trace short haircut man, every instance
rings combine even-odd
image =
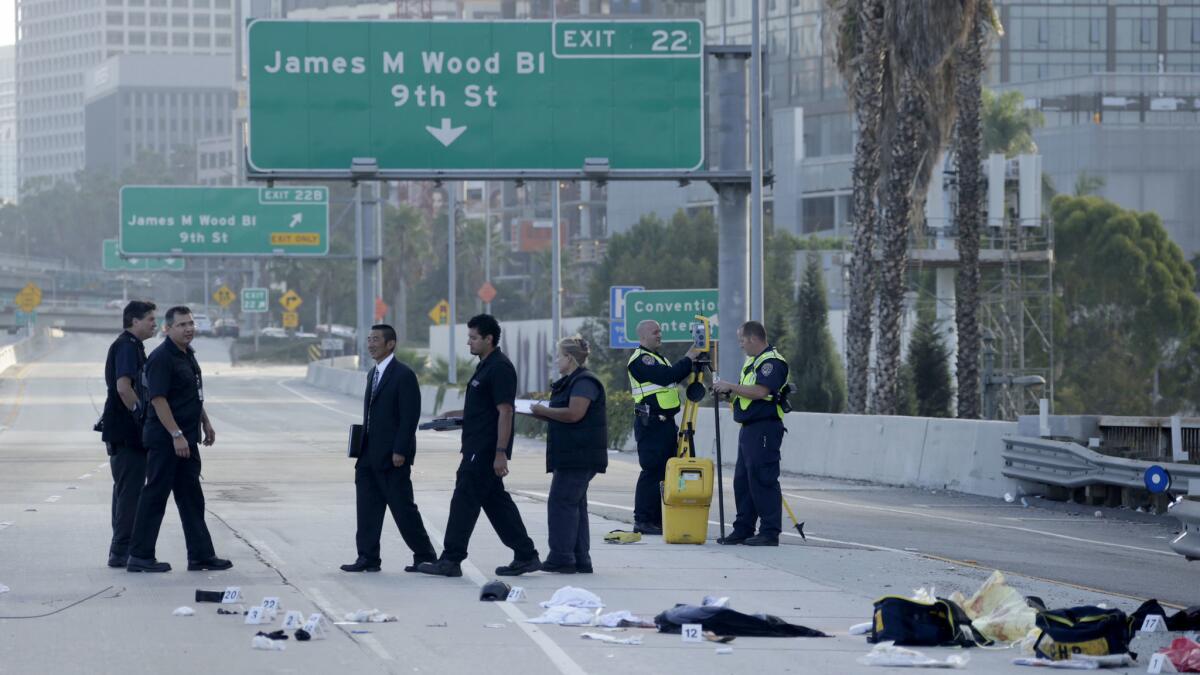
[[[133,300],[126,305],[123,311],[123,328],[128,329],[132,326],[134,321],[141,319],[147,314],[156,310],[156,304],[145,301]]]
[[[486,337],[491,336],[492,340],[491,343],[492,347],[498,347],[501,334],[501,328],[498,322],[492,315],[486,314],[481,314],[473,317],[468,321],[467,327],[475,329],[481,337]]]
[[[378,324],[371,326],[371,331],[379,331],[382,335],[386,343],[387,342],[398,342],[398,337],[396,331],[393,326],[386,324]]]
[[[168,309],[165,315],[165,321],[168,326],[174,325],[176,317],[193,314],[189,307],[180,305],[178,306],[174,306]]]
[[[754,338],[761,341],[766,341],[766,331],[764,325],[757,321],[751,320],[744,323],[739,330],[746,338]]]

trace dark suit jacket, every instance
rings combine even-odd
[[[414,460],[416,446],[415,435],[421,410],[421,394],[415,374],[408,366],[393,358],[383,373],[379,388],[374,397],[371,396],[371,379],[368,380],[364,398],[364,427],[369,417],[369,427],[366,431],[361,454],[356,463],[356,468],[360,466],[383,470],[393,468],[392,454],[405,455],[407,466],[411,466]]]

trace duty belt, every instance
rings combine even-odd
[[[637,417],[645,418],[647,421],[656,419],[661,422],[667,422],[672,420],[674,416],[657,413],[652,413],[648,404],[636,405],[634,410]]]

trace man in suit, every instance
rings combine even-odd
[[[410,368],[393,357],[397,337],[393,326],[382,324],[372,327],[367,339],[367,350],[376,363],[368,375],[364,400],[363,434],[360,453],[355,466],[357,517],[356,541],[358,556],[354,563],[340,566],[346,572],[378,572],[381,568],[380,539],[386,508],[390,510],[402,537],[415,556],[413,564],[405,567],[405,572],[415,572],[419,563],[435,561],[437,557],[414,499],[411,472],[416,446],[415,434],[421,410],[421,396],[416,376]]]

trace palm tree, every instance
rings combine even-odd
[[[884,145],[890,148],[883,169],[887,177],[882,200],[884,217],[881,221],[880,292],[875,387],[873,395],[874,410],[880,414],[893,414],[896,407],[898,375],[900,364],[901,321],[906,293],[909,240],[913,222],[922,224],[925,199],[934,168],[955,117],[953,56],[975,14],[978,0],[899,0],[888,5],[884,23],[888,68],[884,79],[895,106],[884,105]]]
[[[1004,152],[1025,150],[1032,145],[1031,129],[1035,119],[1023,114],[1018,105],[1020,95],[987,98],[982,88],[982,72],[985,67],[984,48],[993,30],[1001,31],[991,0],[980,0],[966,40],[961,44],[955,57],[957,85],[955,94],[959,109],[957,125],[956,164],[958,191],[955,219],[958,229],[959,268],[957,275],[955,313],[957,336],[957,413],[960,418],[975,419],[980,417],[980,353],[981,338],[977,311],[980,299],[979,239],[985,205],[985,188],[982,168],[985,128],[983,116],[988,116],[988,147],[1002,146]]]
[[[872,314],[875,298],[874,252],[878,217],[876,203],[880,170],[880,131],[884,97],[883,84],[886,55],[883,43],[884,1],[880,0],[830,0],[829,9],[837,22],[837,64],[847,82],[858,128],[853,169],[853,193],[852,220],[854,228],[853,251],[850,263],[850,302],[847,329],[847,412],[863,415],[867,410],[868,377],[872,329]]]

